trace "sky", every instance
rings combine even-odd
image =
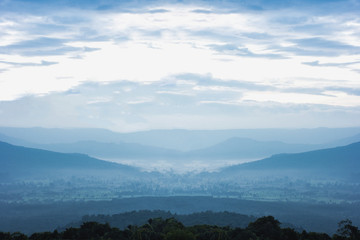
[[[347,127],[360,126],[360,0],[301,0],[282,1],[278,0],[200,1],[88,1],[0,0],[0,126],[73,128],[78,127],[104,128],[124,132],[158,129],[210,129]]]

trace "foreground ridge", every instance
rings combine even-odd
[[[353,226],[350,220],[344,220],[339,223],[339,227],[336,234],[331,237],[327,233],[306,232],[305,230],[300,233],[291,228],[280,228],[280,222],[272,216],[267,216],[256,219],[254,222],[250,222],[246,228],[241,228],[221,227],[214,225],[198,225],[186,227],[180,222],[173,218],[164,219],[160,218],[149,219],[143,226],[129,225],[123,230],[112,227],[107,223],[104,224],[96,222],[85,222],[78,228],[70,227],[63,231],[59,232],[57,230],[50,232],[35,233],[30,236],[27,236],[19,232],[11,233],[0,232],[0,240],[28,240],[44,240],[48,239],[59,240],[65,239],[80,240],[86,239],[101,240],[125,239],[142,240],[200,240],[218,239],[229,240],[235,239],[238,240],[261,239],[268,240],[328,240],[356,240],[360,239],[360,232],[358,227]]]

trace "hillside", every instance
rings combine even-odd
[[[281,154],[257,161],[234,166],[224,169],[224,172],[229,172],[241,170],[295,170],[299,171],[308,170],[314,170],[324,172],[334,172],[346,174],[360,174],[360,142],[345,146],[333,148],[325,149],[293,154]]]
[[[227,159],[250,158],[266,157],[274,154],[283,153],[287,153],[302,152],[316,149],[321,147],[317,145],[295,144],[289,144],[277,141],[257,141],[252,139],[244,138],[230,138],[230,139],[210,147],[203,149],[191,151],[187,153],[187,157],[198,158],[208,158]]]
[[[119,164],[112,163],[96,159],[83,154],[66,154],[31,148],[22,147],[9,144],[4,142],[0,142],[0,159],[1,169],[0,173],[4,173],[12,175],[16,175],[21,172],[34,173],[34,172],[45,171],[50,174],[52,171],[65,170],[112,170],[135,171],[135,169],[131,167]]]
[[[330,147],[343,146],[348,145],[352,143],[360,142],[360,134],[355,134],[357,135],[353,135],[353,136],[342,139],[340,139],[336,141],[331,142],[325,145],[328,145]]]

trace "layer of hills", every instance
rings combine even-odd
[[[224,169],[219,173],[231,173],[252,170],[252,171],[277,170],[287,170],[308,171],[313,170],[325,172],[334,172],[348,174],[356,176],[360,174],[360,142],[345,146],[294,154],[283,154],[277,155],[261,160],[233,166]],[[1,172],[32,171],[46,170],[47,171],[53,171],[61,169],[104,170],[135,171],[134,168],[118,164],[100,160],[81,154],[70,154],[60,153],[44,150],[15,146],[4,142],[0,142],[0,150]]]
[[[355,142],[360,141],[360,134],[353,139],[348,139],[360,133],[360,128],[326,128],[304,129],[252,129],[218,130],[155,130],[138,132],[124,133],[115,132],[104,129],[92,129],[82,128],[68,129],[46,128],[22,128],[0,127],[0,133],[7,136],[20,141],[29,143],[46,144],[71,143],[85,141],[94,141],[106,143],[134,143],[156,147],[185,151],[196,150],[206,148],[222,142],[232,138],[244,138],[251,139],[262,142],[276,141],[291,144],[313,144],[318,145],[327,144],[346,145]],[[24,145],[17,142],[9,142],[16,145]],[[341,144],[336,143],[341,140]]]
[[[35,131],[25,138],[26,132],[16,135],[6,134],[0,131],[0,188],[0,207],[4,213],[11,205],[13,209],[0,223],[3,227],[23,221],[21,226],[40,225],[57,220],[56,227],[62,222],[68,223],[85,214],[113,214],[126,210],[140,209],[163,210],[187,208],[202,210],[232,210],[251,215],[276,213],[288,217],[288,221],[301,226],[313,227],[318,224],[316,229],[320,229],[327,218],[333,226],[345,216],[358,219],[360,168],[360,143],[356,130],[343,134],[327,145],[324,141],[317,144],[305,144],[300,141],[281,142],[277,139],[270,141],[264,138],[254,140],[245,135],[229,137],[204,148],[186,151],[170,149],[147,145],[137,142],[127,142],[123,140],[109,141],[105,138],[72,134],[72,138],[64,137],[63,142],[53,134],[47,135],[54,138],[49,144],[45,144],[45,129],[38,136]],[[183,175],[142,172],[136,168],[101,160],[95,157],[99,153],[126,158],[145,158],[149,163],[161,156],[171,156],[167,161],[178,161],[184,158],[203,159],[211,164],[211,159],[252,157],[254,152],[260,156],[266,156],[262,160],[226,167],[214,173],[205,172],[196,174],[188,173]],[[177,201],[168,197],[176,194],[194,196],[217,196],[210,199],[189,198],[187,202],[182,197]],[[314,201],[324,201],[331,204],[320,204],[313,208],[304,208],[302,204]],[[33,215],[24,219],[23,203],[28,204],[33,210]],[[167,196],[157,202],[152,197],[142,201],[138,196]],[[207,204],[212,201],[218,202],[219,209]],[[251,205],[254,200],[261,200],[260,207]],[[302,203],[293,207],[292,213],[289,208],[298,201]],[[58,207],[62,204],[70,207],[65,210]],[[316,176],[327,176],[317,182]],[[331,205],[338,200],[341,205]],[[47,209],[43,206],[51,206],[47,211],[38,209]],[[64,174],[68,174],[69,178],[63,179]],[[348,212],[344,212],[344,207],[348,207]],[[336,216],[331,217],[336,209]],[[269,199],[277,202],[272,204]],[[254,178],[262,175],[261,179]],[[39,202],[47,203],[42,206]]]
[[[108,143],[93,141],[83,141],[71,143],[49,144],[27,144],[27,145],[38,148],[65,153],[81,153],[100,158],[125,159],[152,159],[156,158],[167,159],[225,159],[260,158],[279,153],[291,153],[317,149],[322,146],[315,145],[297,144],[289,144],[281,142],[262,142],[250,139],[242,138],[232,138],[210,147],[202,149],[189,151],[185,152],[176,150],[162,148],[132,143],[121,142],[115,143]]]
[[[0,129],[0,140],[16,145],[66,153],[80,153],[99,158],[110,159],[203,159],[207,160],[216,159],[258,159],[281,153],[296,153],[344,145],[360,141],[360,134],[352,135],[360,130],[356,128],[342,129],[314,129],[312,133],[308,130],[278,130],[274,129],[256,130],[226,130],[204,131],[174,130],[165,130],[130,133],[117,133],[102,129],[55,129],[33,128],[4,128]],[[318,144],[307,144],[315,138]],[[310,140],[302,143],[306,135]],[[272,140],[267,140],[272,132]],[[318,138],[319,134],[326,139]],[[280,140],[289,140],[285,142]]]
[[[149,165],[153,160],[162,159],[168,161],[192,161],[201,160],[211,166],[212,160],[241,159],[257,158],[262,160],[234,166],[222,169],[219,174],[225,176],[247,171],[267,171],[274,176],[274,170],[288,173],[292,170],[302,174],[306,173],[314,175],[313,171],[335,176],[347,176],[351,179],[360,179],[359,173],[360,149],[359,142],[340,147],[325,147],[333,145],[337,142],[342,144],[359,140],[360,135],[351,135],[347,130],[341,134],[348,137],[327,144],[304,144],[286,143],[278,141],[260,141],[247,138],[233,137],[211,146],[201,149],[186,151],[176,150],[144,145],[138,143],[120,142],[98,142],[110,138],[108,134],[119,137],[117,133],[101,130],[85,131],[84,129],[64,130],[63,138],[72,136],[74,138],[66,140],[68,142],[46,144],[27,141],[37,139],[44,141],[50,137],[61,139],[55,133],[59,133],[60,129],[32,129],[0,128],[8,134],[14,134],[10,136],[0,133],[0,159],[2,167],[0,171],[0,176],[4,178],[13,175],[19,176],[41,171],[47,175],[52,171],[67,170],[73,170],[87,172],[98,172],[102,170],[121,171],[129,175],[134,174],[141,175],[140,171],[132,167],[100,160],[98,159],[132,159],[137,162],[137,159],[147,160]],[[93,140],[96,131],[101,132],[98,141]],[[35,130],[39,130],[39,134],[35,135]],[[194,136],[199,133],[195,132],[190,134]],[[81,140],[73,143],[72,140]],[[15,138],[21,136],[25,139]],[[82,140],[87,138],[91,140]],[[180,133],[184,136],[184,132]]]

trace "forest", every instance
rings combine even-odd
[[[78,228],[71,227],[59,232],[60,231],[34,233],[29,236],[19,232],[11,233],[0,232],[0,240],[60,240],[64,239],[73,240],[82,240],[86,239],[97,240],[170,240],[266,240],[356,240],[360,239],[360,231],[357,226],[353,226],[351,220],[346,219],[340,222],[337,232],[331,236],[325,233],[309,232],[305,231],[299,232],[291,228],[282,228],[279,221],[272,216],[264,216],[249,223],[247,227],[243,228],[232,228],[228,226],[222,227],[215,225],[202,225],[186,226],[182,223],[174,218],[170,218],[166,219],[160,218],[149,219],[146,224],[140,226],[130,225],[121,231],[119,228],[112,227],[107,223],[89,222],[85,222]]]

